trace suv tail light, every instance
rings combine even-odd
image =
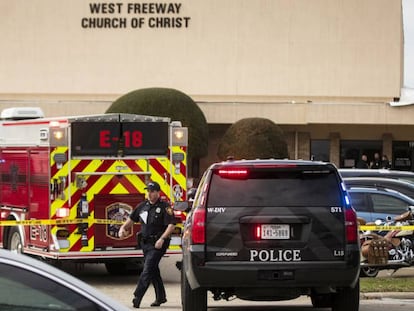
[[[356,213],[352,207],[346,207],[345,212],[345,219],[346,237],[347,243],[357,243],[358,241],[358,225]]]
[[[191,233],[193,245],[194,244],[204,244],[205,242],[205,225],[206,211],[204,207],[200,206],[194,212],[192,219],[192,235]]]

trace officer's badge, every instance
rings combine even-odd
[[[173,215],[173,208],[169,206],[169,207],[166,208],[166,210],[169,215]]]
[[[161,211],[161,210],[158,206],[155,211],[158,215]]]

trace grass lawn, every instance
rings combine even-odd
[[[414,271],[411,267],[407,269],[401,269],[397,271],[394,275],[390,275],[386,271],[382,271],[377,277],[373,278],[369,278],[365,277],[360,279],[360,290],[365,293],[370,292],[414,292],[414,274],[407,272]]]

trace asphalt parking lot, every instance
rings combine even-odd
[[[108,275],[103,266],[94,267],[90,273],[91,277],[80,276],[87,282],[134,310],[131,303],[132,295],[138,276],[114,277]],[[180,256],[173,256],[168,258],[163,258],[161,262],[160,267],[167,293],[168,302],[156,310],[163,311],[181,310],[180,283],[180,273],[175,266],[175,262],[180,259]],[[267,310],[266,308],[272,306],[302,306],[311,307],[311,303],[309,298],[304,295],[294,300],[278,302],[253,302],[236,299],[230,302],[224,301],[215,301],[209,297],[209,310],[213,310],[216,308],[229,307],[237,309],[248,305],[249,310],[256,310],[254,308],[262,310]],[[414,288],[413,292],[395,293],[361,293],[362,304],[366,303],[375,305],[375,301],[381,301],[382,304],[387,299],[403,301],[406,300],[414,301]],[[389,270],[381,271],[377,277],[383,278],[394,277],[414,277],[414,268],[405,268],[397,271]],[[149,306],[155,298],[153,288],[150,287],[143,300],[140,309],[147,310],[155,310]]]

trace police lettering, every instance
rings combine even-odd
[[[297,261],[301,261],[301,251],[299,250],[279,250],[272,249],[268,250],[250,250],[250,261],[273,262],[284,262]]]

